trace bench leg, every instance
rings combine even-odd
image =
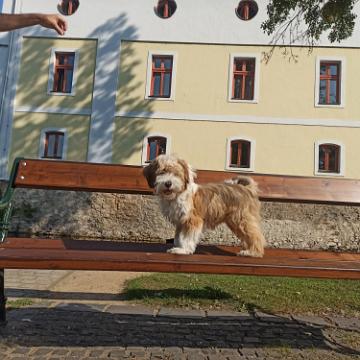
[[[6,324],[6,306],[5,287],[5,278],[4,269],[0,269],[0,326]]]

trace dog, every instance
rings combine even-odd
[[[242,249],[238,254],[242,256],[262,257],[264,253],[265,240],[260,229],[260,203],[258,197],[257,183],[249,177],[243,176],[238,176],[221,183],[199,185],[195,183],[196,173],[186,161],[173,155],[160,155],[143,169],[143,173],[150,187],[154,189],[160,200],[160,207],[163,214],[176,228],[174,247],[168,250],[169,253],[178,254],[193,254],[200,240],[201,233],[205,229],[212,229],[224,222],[240,240]]]

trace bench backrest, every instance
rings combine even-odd
[[[78,162],[45,160],[23,159],[18,159],[15,165],[13,180],[13,187],[47,189],[72,190],[98,192],[149,194],[153,193],[142,174],[142,166],[86,163]],[[360,205],[360,180],[306,177],[248,174],[259,184],[260,199],[268,201],[321,203],[326,204]],[[232,172],[197,170],[197,183],[221,182],[234,176],[238,173]]]

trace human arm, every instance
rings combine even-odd
[[[46,14],[35,13],[31,14],[0,14],[0,32],[12,30],[35,25],[40,25],[47,28],[54,29],[60,35],[64,35],[67,28],[67,24],[64,18],[59,15],[55,14]]]

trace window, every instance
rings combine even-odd
[[[162,154],[169,154],[171,145],[171,138],[164,134],[154,133],[156,134],[151,134],[145,137],[143,141],[142,164],[144,165],[155,159],[158,156]]]
[[[231,100],[254,100],[255,74],[255,58],[234,58],[233,65],[232,93]]]
[[[321,175],[344,176],[345,150],[344,145],[336,141],[332,140],[323,140],[315,143],[315,175]]]
[[[58,9],[61,14],[66,16],[74,14],[77,10],[79,6],[79,1],[77,0],[62,0],[59,5],[58,8]]]
[[[166,151],[167,139],[163,137],[149,137],[148,139],[147,152],[147,162],[149,162],[153,160],[158,156],[162,154],[166,154]]]
[[[319,172],[334,173],[339,173],[340,171],[340,146],[335,144],[321,144],[319,147],[319,166],[318,170]]]
[[[73,81],[75,58],[75,52],[55,52],[55,61],[54,68],[53,83],[52,92],[68,94],[72,93],[73,85]]]
[[[177,8],[176,2],[173,0],[159,0],[158,3],[158,4],[155,9],[156,14],[161,18],[166,19],[171,17],[175,12]]]
[[[235,11],[237,15],[241,20],[245,20],[245,21],[249,20],[253,18],[257,15],[258,10],[258,6],[255,0],[241,0],[239,4]]]
[[[319,94],[319,104],[324,105],[339,105],[341,102],[341,94],[340,96],[341,88],[341,62],[329,62],[321,61],[320,64]]]
[[[249,141],[243,140],[234,140],[232,141],[231,142],[231,150],[230,162],[229,166],[231,167],[244,168],[249,168],[250,166],[250,158],[251,144]]]
[[[314,106],[319,108],[323,107],[342,108],[345,106],[345,90],[346,58],[342,57],[326,56],[327,57],[318,56],[316,60],[315,96]]]
[[[254,163],[255,145],[255,141],[248,138],[238,137],[232,137],[227,140],[227,148],[226,165],[226,169],[231,170],[237,170],[254,171]]]
[[[174,101],[175,97],[176,81],[177,53],[170,51],[163,51],[149,51],[148,56],[147,73],[145,95],[145,99],[160,101]]]
[[[44,142],[44,146],[43,151],[42,158],[55,159],[61,159],[63,158],[64,146],[64,140],[65,136],[64,132],[56,131],[47,131],[46,133],[45,131]]]

